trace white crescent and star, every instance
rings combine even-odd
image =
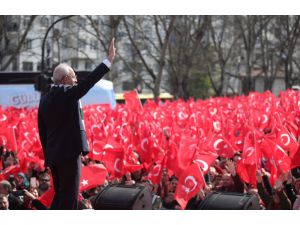
[[[160,172],[161,166],[162,165],[158,164],[153,168],[153,173],[154,171],[157,173],[152,174],[152,176],[158,176]],[[156,172],[156,171],[157,171],[158,172]]]
[[[216,114],[217,110],[216,108],[209,108],[209,111],[211,115],[212,115]]]
[[[290,136],[287,134],[281,134],[280,137],[281,143],[286,146],[288,146],[290,143]]]
[[[88,181],[89,180],[83,179],[84,180],[80,183],[84,186],[88,185]]]
[[[100,155],[102,153],[97,152],[93,146],[93,151],[91,152],[95,155]]]
[[[148,143],[148,139],[146,138],[144,138],[141,142],[141,149],[145,152],[146,152],[145,145],[144,147],[145,143]]]
[[[245,152],[244,152],[246,157],[250,157],[254,152],[255,148],[254,150],[254,147],[251,146],[251,147],[246,148]]]
[[[224,141],[222,139],[218,139],[214,142],[213,146],[216,151],[220,150],[220,148],[218,148],[218,145],[222,142]]]
[[[204,172],[206,172],[208,169],[209,168],[207,163],[205,161],[198,159],[194,161],[196,161],[196,162],[200,163],[200,165]]]
[[[213,123],[213,127],[214,127],[216,131],[220,131],[221,130],[220,123],[219,121],[214,121]]]
[[[183,120],[187,118],[186,114],[182,113],[184,112],[179,112],[178,115],[179,119]]]
[[[96,109],[99,113],[102,113],[101,107],[99,106],[97,106]]]
[[[276,145],[277,149],[279,149],[286,157],[287,155],[287,154],[277,143]]]
[[[262,124],[263,124],[267,123],[268,119],[268,116],[264,114],[263,117],[263,119]]]
[[[117,172],[121,172],[120,168],[118,168],[118,164],[120,160],[120,158],[117,158],[114,163],[114,170]]]
[[[102,148],[105,149],[113,149],[113,146],[109,144],[107,144]]]
[[[7,116],[3,114],[2,113],[2,118],[0,118],[0,122],[6,121],[7,120]]]
[[[25,149],[25,145],[30,142],[26,141],[28,140],[23,140],[21,144],[21,149]]]
[[[191,192],[196,188],[198,184],[195,178],[193,177],[195,176],[187,176],[185,179],[184,183],[185,187],[185,192],[187,193]],[[190,180],[193,182],[193,187],[191,188],[187,187],[187,183],[189,179]]]

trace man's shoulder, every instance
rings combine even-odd
[[[49,94],[58,93],[64,93],[73,88],[73,86],[67,85],[52,85],[49,91]]]

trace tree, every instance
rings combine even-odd
[[[294,60],[296,55],[296,50],[298,42],[300,31],[300,16],[280,16],[277,18],[278,26],[278,37],[280,44],[280,50],[279,52],[284,65],[285,79],[286,88],[291,88],[295,80],[298,78],[294,76],[294,64],[298,64],[296,60]]]
[[[274,81],[280,73],[282,69],[281,49],[281,44],[278,40],[278,21],[274,16],[267,25],[266,23],[265,27],[262,20],[259,21],[260,26],[262,27],[262,31],[258,38],[258,47],[256,57],[256,63],[261,70],[259,75],[263,76],[264,80],[264,91],[268,90],[272,90],[273,85]]]
[[[11,33],[14,32],[19,32],[20,28],[20,24],[16,20],[17,17],[9,16],[2,16],[4,15],[0,16],[0,60],[1,70],[4,71],[8,68],[15,59],[20,52],[23,45],[29,32],[32,27],[33,23],[36,18],[36,16],[30,16],[28,21],[26,24],[24,31],[20,35],[18,40],[13,39],[15,40],[12,41]]]
[[[123,19],[123,23],[130,41],[136,54],[136,56],[143,66],[145,70],[150,77],[151,81],[147,81],[143,76],[139,75],[139,77],[145,85],[150,88],[153,92],[155,100],[159,96],[163,74],[165,67],[166,58],[167,54],[167,49],[169,45],[170,38],[173,31],[176,18],[176,16],[147,16],[147,18],[143,17],[144,20],[138,19],[134,16],[125,16]],[[153,23],[155,31],[154,33],[154,38],[148,34],[152,34],[151,27],[150,27]],[[143,25],[148,22],[148,28],[151,28],[146,31],[143,29]],[[139,37],[133,35],[138,33]]]
[[[240,66],[238,56],[236,55],[237,43],[241,39],[241,34],[239,30],[235,29],[232,16],[211,16],[209,24],[209,32],[212,43],[212,48],[213,54],[206,54],[207,61],[207,68],[209,77],[211,81],[212,86],[217,96],[226,95],[228,90],[226,85],[225,87],[225,76],[239,78],[239,75],[234,72],[233,68]],[[215,76],[215,70],[218,73]],[[233,89],[235,87],[230,87]]]
[[[252,71],[254,62],[254,53],[258,39],[264,27],[268,24],[272,17],[270,16],[252,16],[246,15],[248,16],[235,16],[235,20],[237,25],[241,32],[243,42],[244,58],[244,63],[246,75],[245,80],[243,87],[243,93],[247,95],[250,91],[254,91],[254,80],[252,75]]]
[[[202,66],[200,60],[199,62],[201,52],[203,51],[203,44],[202,40],[206,33],[208,27],[209,17],[207,16],[178,16],[175,25],[169,44],[168,68],[172,85],[172,89],[171,93],[177,97],[182,97],[186,99],[190,97],[191,95],[189,87],[191,87],[190,82],[201,81],[201,79],[196,79],[192,76],[201,75],[201,70]]]

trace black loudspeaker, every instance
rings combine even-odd
[[[260,210],[259,200],[258,199],[255,195],[238,193],[222,192],[211,192],[201,201],[197,207],[197,209],[202,210]]]
[[[113,185],[109,185],[104,188],[97,196],[93,204],[93,208],[97,210],[152,210],[152,196],[148,188],[144,186],[134,185],[125,185],[115,184]]]

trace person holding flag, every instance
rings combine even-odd
[[[45,165],[51,169],[55,194],[50,209],[78,209],[78,203],[77,199],[79,191],[81,171],[81,155],[86,156],[89,152],[88,145],[83,118],[80,99],[107,73],[115,57],[115,51],[114,38],[112,38],[109,48],[108,57],[97,67],[81,82],[77,86],[77,78],[73,69],[66,64],[59,64],[54,70],[52,79],[54,83],[46,93],[41,96],[38,112],[38,123],[39,133],[45,160]]]

